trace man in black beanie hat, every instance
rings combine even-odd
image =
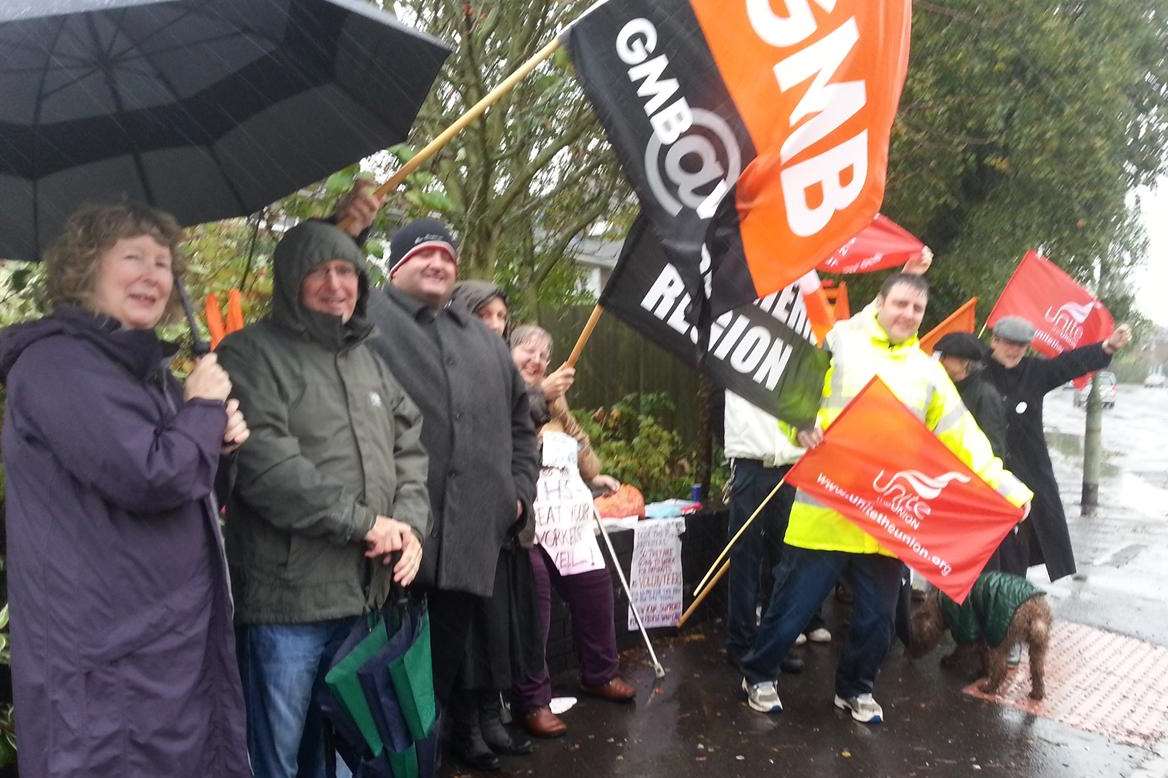
[[[500,550],[510,534],[528,518],[538,473],[536,446],[525,386],[502,339],[462,306],[449,304],[458,270],[457,244],[447,225],[435,219],[417,219],[391,236],[389,283],[370,297],[369,316],[379,331],[370,341],[423,413],[422,441],[430,458],[428,485],[433,515],[431,530],[425,541],[418,583],[429,594],[435,688],[440,701],[451,709],[453,723],[452,744],[457,755],[476,769],[498,769],[499,760],[484,742],[478,721],[477,701],[456,690],[502,688],[494,676],[508,670],[485,662],[466,662],[469,623],[485,598],[491,597]]]

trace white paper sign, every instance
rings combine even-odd
[[[535,523],[535,542],[544,548],[562,576],[566,576],[605,568],[605,564],[593,531],[594,524],[592,494],[580,477],[576,459],[578,443],[572,438],[562,433],[555,432],[543,434],[543,464],[537,486],[537,495],[533,504]]]
[[[644,628],[676,626],[682,612],[683,585],[680,535],[685,531],[685,517],[639,521],[634,530],[635,535],[631,566],[631,599],[639,612]],[[636,620],[630,607],[628,615],[628,629],[636,630]]]

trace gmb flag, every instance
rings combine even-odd
[[[643,215],[636,220],[623,247],[618,263],[600,298],[600,304],[630,326],[695,369],[701,369],[719,385],[736,393],[766,412],[796,426],[808,426],[814,419],[819,405],[830,355],[812,345],[806,309],[797,284],[725,313],[710,323],[709,350],[700,358],[697,329],[684,316],[691,299],[678,271],[667,259],[661,245]]]
[[[776,292],[802,276],[872,222],[883,197],[889,136],[907,66],[910,0],[788,0],[782,13],[768,0],[616,0],[597,5],[568,29],[566,44],[580,80],[659,240],[696,302],[718,314]],[[709,292],[700,277],[712,273]]]
[[[1031,346],[1045,356],[1055,356],[1065,351],[1106,339],[1114,330],[1114,322],[1109,312],[1095,297],[1049,260],[1031,250],[1025,254],[988,317],[987,326],[992,328],[1000,319],[1009,316],[1021,316],[1030,322],[1036,330]]]
[[[1023,513],[959,460],[943,443],[897,399],[890,389],[877,376],[857,395],[826,430],[822,443],[808,451],[790,470],[786,480],[857,525],[884,547],[958,603],[963,602],[985,564],[1007,533],[1017,524]]]

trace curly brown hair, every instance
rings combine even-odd
[[[72,304],[93,310],[92,296],[96,280],[96,271],[102,255],[120,240],[148,235],[169,248],[172,259],[172,272],[175,282],[161,323],[176,321],[181,314],[181,304],[176,285],[186,270],[186,262],[178,247],[184,236],[182,228],[170,214],[135,201],[126,201],[115,203],[85,203],[71,214],[62,228],[62,233],[44,254],[45,278],[44,296],[49,308],[64,304]]]

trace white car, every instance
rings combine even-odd
[[[1107,371],[1100,371],[1098,375],[1099,397],[1103,408],[1113,408],[1116,402],[1118,391],[1117,379],[1114,373]],[[1082,407],[1086,406],[1091,387],[1089,383],[1081,389],[1076,391],[1074,397],[1074,407]]]
[[[1144,379],[1144,386],[1151,388],[1160,388],[1165,386],[1168,381],[1163,373],[1157,372],[1152,372]]]

